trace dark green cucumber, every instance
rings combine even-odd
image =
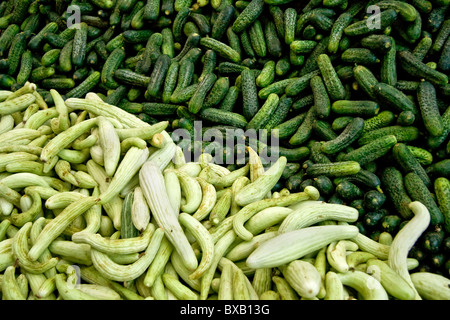
[[[354,47],[356,48],[349,48],[342,53],[341,56],[342,61],[348,63],[366,65],[372,65],[380,63],[380,59],[370,50],[366,48],[358,48]]]
[[[102,84],[108,88],[113,89],[117,88],[119,84],[115,81],[114,76],[114,72],[118,69],[125,58],[125,50],[122,48],[117,48],[112,52],[111,52],[104,64],[102,68],[101,75],[101,80]]]
[[[20,27],[16,24],[11,24],[1,33],[0,38],[0,55],[3,55],[3,53],[7,52],[14,38],[20,31]]]
[[[396,58],[397,54],[397,50],[395,41],[392,37],[388,37],[391,39],[391,45],[388,51],[384,55],[382,59],[381,67],[380,72],[380,80],[385,83],[394,87],[397,82],[397,60]]]
[[[230,85],[230,81],[228,77],[219,77],[216,81],[215,83],[208,94],[205,98],[203,106],[205,108],[213,107],[218,105],[223,99],[227,93]]]
[[[369,100],[339,100],[334,102],[331,106],[332,112],[341,115],[346,115],[356,117],[354,116],[367,117],[372,117],[377,115],[380,109],[379,103]]]
[[[292,109],[295,110],[301,110],[314,104],[314,95],[310,94],[296,100],[292,105]]]
[[[444,221],[444,228],[448,233],[450,230],[450,182],[448,178],[442,177],[437,177],[434,182],[434,189],[436,200],[440,210],[443,215]]]
[[[324,142],[321,147],[322,152],[326,154],[335,154],[343,150],[352,143],[359,138],[362,133],[364,126],[364,119],[359,117],[355,117],[346,127],[335,139]]]
[[[315,119],[313,123],[312,129],[314,134],[324,142],[325,141],[329,141],[337,138],[338,136],[333,130],[329,122],[323,120]]]
[[[173,58],[174,60],[179,62],[190,50],[197,47],[201,37],[199,34],[192,33],[194,34],[189,35],[186,40],[183,46],[183,47],[178,54],[178,55]]]
[[[269,12],[275,24],[279,38],[283,38],[285,34],[284,25],[284,14],[283,10],[279,7],[275,5],[270,5],[269,8]]]
[[[72,60],[73,65],[77,67],[81,67],[84,64],[87,53],[86,51],[87,39],[88,26],[85,22],[81,22],[79,26],[76,30],[73,41]]]
[[[242,90],[243,108],[243,114],[245,118],[249,121],[254,117],[259,109],[258,92],[257,93],[256,79],[254,74],[251,70],[247,69],[242,71],[241,75],[242,81],[242,87],[241,92]]]
[[[181,105],[170,104],[155,102],[143,102],[142,105],[142,112],[152,116],[159,116],[163,115],[165,116],[172,115],[176,114],[178,109]]]
[[[251,44],[256,56],[263,58],[266,57],[267,53],[267,47],[263,29],[262,24],[259,20],[257,20],[249,27],[248,31],[250,39]]]
[[[145,93],[146,98],[149,99],[158,97],[161,93],[161,90],[163,87],[167,72],[169,68],[171,59],[170,57],[164,54],[161,54],[156,61],[154,67],[150,76],[150,80],[148,84],[147,89]]]
[[[233,62],[237,63],[241,62],[241,57],[239,53],[228,45],[223,42],[217,40],[213,38],[207,37],[203,37],[205,38],[201,38],[199,42],[201,46],[205,47],[205,48],[214,50],[219,55],[224,58]]]
[[[249,57],[254,58],[256,55],[253,48],[251,44],[250,38],[248,32],[248,30],[244,30],[239,34],[240,42],[240,43],[242,47],[242,52],[240,53],[244,53]]]
[[[386,53],[392,48],[393,44],[393,38],[387,35],[383,34],[372,34],[361,39],[361,45],[365,48],[381,53],[385,54]]]
[[[46,78],[48,78],[54,75],[56,72],[55,68],[51,67],[45,67],[41,66],[33,69],[30,76],[30,82],[34,82],[35,83],[40,81]]]
[[[394,123],[395,119],[395,115],[392,111],[388,110],[385,110],[372,117],[365,120],[364,130],[363,131],[364,133],[384,127],[386,127]]]
[[[364,204],[364,206],[367,210],[372,211],[378,210],[382,207],[386,200],[386,195],[383,193],[381,193],[377,190],[370,190],[365,193],[363,198]]]
[[[341,162],[323,163],[319,164],[319,163],[307,165],[306,172],[309,176],[314,177],[318,176],[323,175],[330,177],[340,177],[355,174],[361,170],[359,163],[354,161],[339,161]]]
[[[26,48],[26,43],[28,36],[28,34],[24,32],[20,32],[14,36],[9,49],[7,58],[8,60],[8,74],[12,76],[15,74],[20,65],[21,56],[25,52]]]
[[[330,57],[326,54],[320,54],[317,59],[317,63],[329,95],[332,100],[340,100],[345,99],[346,95],[346,91],[332,64]]]
[[[59,58],[59,57],[61,50],[62,49],[54,48],[56,49],[51,49],[42,55],[41,60],[41,65],[46,67],[50,66],[56,62]]]
[[[305,112],[297,115],[287,120],[273,128],[271,131],[272,136],[276,137],[280,139],[285,139],[291,137],[298,129],[305,118],[307,113]]]
[[[418,160],[412,153],[405,143],[398,143],[393,146],[392,150],[393,156],[395,160],[405,174],[411,172],[416,173],[427,187],[430,187],[432,183],[431,180],[423,166],[422,166]]]
[[[374,86],[374,91],[378,101],[381,103],[388,105],[394,109],[394,110],[399,112],[404,111],[410,111],[416,114],[418,113],[418,109],[415,103],[405,94],[401,91],[397,89],[393,86],[382,82],[380,82]]]
[[[262,88],[266,87],[272,83],[273,83],[275,76],[275,70],[276,62],[272,60],[268,60],[264,65],[261,71],[261,73],[257,76],[255,80],[258,87]]]
[[[360,199],[364,194],[362,190],[355,184],[347,180],[343,179],[342,181],[337,184],[335,190],[338,195],[343,199],[349,201],[355,200],[356,199]]]
[[[114,71],[114,76],[118,81],[129,85],[143,87],[147,87],[150,81],[150,77],[140,74],[128,69],[118,69]]]
[[[271,116],[276,110],[278,106],[279,102],[279,96],[276,94],[270,94],[264,103],[255,115],[251,119],[248,123],[245,129],[251,129],[258,130],[264,128],[268,122]]]
[[[175,41],[179,42],[182,40],[184,23],[185,24],[186,23],[191,12],[191,8],[187,8],[185,7],[178,11],[173,21],[172,28],[174,39]]]
[[[225,7],[221,9],[211,29],[211,37],[215,39],[220,40],[226,33],[227,28],[231,25],[235,16],[235,8],[231,5],[226,5]]]
[[[386,193],[388,199],[390,200],[394,207],[401,216],[401,217],[405,219],[409,219],[414,215],[408,205],[412,201],[406,190],[402,173],[397,169],[392,166],[391,167],[387,167],[383,170],[380,178],[383,184],[383,189]]]
[[[345,179],[358,185],[359,185],[364,188],[374,189],[380,192],[381,193],[383,193],[383,190],[381,188],[381,181],[379,177],[374,173],[365,169],[361,168],[361,170],[355,174],[348,175],[341,177],[336,178],[334,179],[334,183],[336,184]]]
[[[434,163],[430,165],[426,168],[426,172],[430,175],[435,177],[439,176],[442,177],[450,177],[450,159],[445,159]]]
[[[378,138],[368,143],[345,154],[342,158],[342,160],[349,161],[355,161],[359,162],[361,166],[365,166],[371,162],[376,160],[388,153],[397,142],[396,136],[391,135],[387,135]]]
[[[414,113],[412,111],[406,110],[408,111],[403,111],[398,115],[396,124],[398,125],[405,126],[411,126],[414,122],[416,117]]]
[[[190,60],[181,60],[178,73],[178,77],[176,86],[174,90],[175,91],[185,88],[191,84],[193,80],[195,66],[193,62]],[[203,79],[205,77],[202,77],[202,81]]]
[[[298,16],[297,12],[295,8],[290,7],[285,9],[284,14],[284,25],[285,27],[284,42],[289,45],[295,40],[296,26],[297,16]]]
[[[16,78],[17,83],[23,85],[29,78],[31,74],[33,61],[33,57],[31,51],[27,50],[22,54],[21,58],[19,70],[17,75]]]
[[[161,0],[147,0],[146,4],[144,7],[144,16],[143,14],[144,19],[152,21],[156,21],[158,18],[160,14],[160,4]]]
[[[65,94],[66,99],[67,98],[82,98],[96,86],[101,80],[101,73],[97,71],[94,71],[84,80],[74,88]]]
[[[410,172],[405,175],[404,180],[405,187],[408,193],[413,201],[419,201],[426,206],[430,214],[430,224],[433,226],[440,225],[444,223],[444,219],[443,215],[438,206],[435,200],[431,194],[428,188],[424,183],[422,179],[414,172]]]
[[[345,35],[353,37],[354,36],[358,36],[367,35],[375,33],[379,30],[383,30],[391,25],[396,20],[398,15],[395,9],[389,8],[391,9],[384,10],[379,13],[372,15],[370,21],[366,19],[361,20],[353,23],[347,26],[344,30]],[[374,24],[379,22],[379,26]]]
[[[403,50],[398,53],[400,64],[403,70],[412,76],[422,78],[438,86],[442,86],[448,84],[448,77],[446,74],[434,69],[430,67],[415,56],[412,52],[407,50]]]
[[[287,117],[291,107],[293,103],[293,99],[285,94],[280,97],[279,101],[278,106],[274,112],[272,112],[268,121],[265,126],[265,129],[270,131],[273,128],[285,121]]]
[[[237,113],[226,111],[220,109],[214,108],[206,108],[200,111],[199,116],[204,120],[212,122],[221,124],[234,126],[238,128],[245,128],[247,124],[247,120],[241,115]]]
[[[281,57],[276,63],[275,70],[275,74],[280,77],[284,77],[291,69],[291,65],[290,60],[288,57]]]
[[[263,11],[265,6],[265,0],[252,0],[246,7],[238,16],[234,22],[232,26],[233,32],[240,33],[246,29],[255,21],[256,21]]]
[[[183,88],[178,90],[174,90],[170,98],[170,102],[173,103],[179,103],[188,102],[197,90],[199,86],[199,83],[195,83]]]
[[[310,82],[313,77],[316,76],[320,75],[320,70],[315,70],[302,76],[294,79],[290,81],[285,88],[285,93],[289,96],[295,96],[299,94],[310,86]]]
[[[330,34],[328,46],[328,50],[330,54],[334,54],[338,51],[340,42],[344,33],[344,29],[349,26],[353,19],[353,17],[350,13],[344,12],[336,19],[331,29]]]
[[[319,55],[327,53],[328,47],[329,37],[327,36],[323,37],[308,56],[305,61],[300,71],[299,76],[303,76],[318,69],[317,60],[317,59]]]
[[[267,48],[267,50],[268,54],[276,58],[280,58],[282,55],[283,48],[282,43],[278,35],[275,23],[269,20],[264,23],[264,31],[265,41]]]
[[[230,86],[225,96],[221,102],[219,106],[219,108],[225,111],[233,111],[234,108],[240,95],[240,93],[239,89],[235,86]]]
[[[370,70],[366,67],[362,65],[356,65],[353,69],[353,71],[354,77],[358,84],[366,94],[370,97],[375,100],[376,98],[375,90],[375,86],[378,84],[378,80],[372,72],[371,70]]]
[[[328,117],[331,111],[331,104],[329,95],[325,86],[324,82],[320,76],[313,76],[310,81],[310,85],[312,92],[314,96],[314,103],[315,113],[317,117],[323,119]]]
[[[380,7],[380,8],[385,10],[389,9],[393,9],[397,11],[399,15],[399,17],[406,21],[410,22],[415,21],[418,15],[416,8],[412,5],[403,1],[389,0],[391,1],[381,1],[374,4]]]
[[[417,92],[417,99],[422,119],[425,127],[429,134],[433,136],[440,136],[444,131],[444,125],[440,114],[437,100],[437,96],[435,86],[431,83],[427,81],[422,81],[419,85]]]
[[[71,78],[46,78],[48,79],[43,79],[41,82],[41,87],[47,89],[52,89],[59,90],[66,89],[71,89],[75,87],[75,81]]]
[[[422,38],[417,44],[414,48],[412,52],[414,56],[416,56],[419,60],[423,61],[423,60],[431,50],[433,43],[433,39],[429,36],[427,35],[422,37]]]
[[[332,130],[338,132],[342,130],[351,122],[354,117],[352,116],[341,116],[334,119],[331,125]]]
[[[394,135],[398,142],[406,142],[413,141],[419,138],[420,134],[419,130],[415,127],[411,126],[404,127],[395,125],[390,125],[392,126],[387,126],[369,131],[368,132],[364,132],[358,140],[358,145],[365,145],[373,140],[383,136],[390,135]]]
[[[206,35],[210,33],[211,31],[211,23],[207,16],[201,13],[195,12],[191,12],[190,17],[190,19],[195,22],[202,36]]]
[[[164,82],[164,86],[162,96],[162,102],[165,103],[169,103],[172,95],[176,87],[178,79],[178,74],[180,66],[179,62],[175,61],[172,61],[167,72],[166,77]]]
[[[289,144],[294,146],[296,145],[300,145],[306,142],[309,138],[311,136],[313,123],[317,116],[316,116],[315,112],[315,108],[313,105],[308,111],[304,119],[301,123],[301,124],[289,140]]]
[[[205,100],[206,96],[213,86],[217,79],[216,75],[212,73],[206,75],[200,83],[197,89],[193,95],[190,99],[188,104],[188,108],[191,113],[196,114],[202,109],[204,100]]]

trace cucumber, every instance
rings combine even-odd
[[[405,111],[410,111],[417,115],[418,109],[415,103],[405,94],[401,91],[397,89],[393,86],[382,82],[380,82],[373,87],[375,95],[376,95],[377,99],[380,103],[388,105],[398,112]]]
[[[234,22],[232,26],[232,30],[237,33],[240,33],[249,27],[252,23],[256,21],[263,11],[265,6],[265,0],[252,0],[246,7],[238,16]]]
[[[71,98],[82,98],[96,86],[101,80],[101,73],[97,71],[94,71],[84,80],[74,88],[65,94],[66,99]]]
[[[334,119],[331,125],[332,130],[337,132],[342,130],[351,122],[354,117],[352,116],[341,116]]]
[[[21,56],[25,52],[26,46],[26,41],[28,37],[28,34],[24,32],[20,32],[14,36],[9,49],[7,58],[8,60],[8,73],[11,77],[15,74],[20,65]]]
[[[208,94],[205,98],[204,102],[203,107],[206,108],[212,107],[218,105],[223,99],[227,93],[229,88],[230,82],[228,77],[219,77],[216,81]]]
[[[419,147],[408,145],[408,148],[411,153],[419,162],[422,166],[427,166],[433,163],[433,156],[431,152],[420,147]],[[429,166],[425,169],[428,170]]]
[[[419,138],[419,134],[420,134],[419,130],[415,127],[411,126],[405,127],[395,125],[391,125],[363,133],[358,140],[358,144],[361,145],[367,144],[373,140],[386,135],[394,135],[398,142],[406,142],[413,141]]]
[[[161,0],[147,0],[147,1],[144,7],[144,13],[143,15],[144,19],[151,21],[156,21],[158,18],[160,14],[160,5]]]
[[[422,179],[424,186],[430,187],[432,183],[431,180],[426,171],[417,159],[411,152],[407,145],[403,143],[398,143],[393,146],[393,155],[396,162],[398,164],[405,174],[411,172],[415,173]]]
[[[162,103],[156,102],[143,102],[142,105],[142,112],[152,116],[168,115],[172,115],[176,114],[178,109],[180,106],[179,105]]]
[[[444,223],[444,219],[443,215],[438,206],[435,200],[431,194],[428,188],[424,183],[422,179],[414,172],[410,172],[405,175],[404,180],[405,187],[408,193],[413,201],[420,201],[428,210],[430,214],[430,224],[433,226],[440,225]]]
[[[342,160],[347,161],[355,161],[359,162],[362,167],[378,159],[388,153],[397,142],[396,136],[390,135],[386,135],[373,140],[368,143],[345,154],[342,158]]]
[[[9,48],[14,38],[20,31],[20,27],[16,24],[11,24],[1,33],[0,38],[0,55],[3,55]]]
[[[242,94],[243,104],[242,102],[243,110],[243,114],[245,118],[249,121],[254,117],[259,109],[258,92],[257,93],[256,79],[254,74],[250,69],[246,69],[241,72],[242,84]]]
[[[86,51],[87,39],[88,26],[86,22],[81,22],[79,26],[76,30],[73,41],[72,60],[73,65],[76,67],[82,67],[85,62],[86,57],[87,53]]]
[[[162,54],[157,58],[154,67],[150,76],[150,80],[148,84],[147,89],[144,96],[148,99],[160,97],[161,93],[161,89],[163,87],[167,72],[169,68],[171,59],[168,55]]]
[[[322,175],[330,177],[338,177],[355,174],[359,172],[361,168],[358,162],[352,161],[342,161],[338,162],[326,163],[317,164],[311,164],[306,167],[306,174],[312,177],[316,177]]]
[[[359,117],[355,117],[346,127],[335,139],[324,142],[321,147],[321,151],[327,154],[335,154],[343,150],[348,146],[352,144],[353,142],[359,138],[362,133],[364,126],[364,119]]]
[[[235,8],[231,5],[226,5],[225,7],[221,9],[211,29],[211,37],[215,39],[220,40],[226,33],[227,28],[229,27],[233,20],[235,16]]]
[[[22,85],[28,80],[31,74],[33,61],[33,56],[31,52],[32,51],[26,50],[22,55],[21,57],[19,70],[17,74],[16,79],[17,84]]]
[[[284,40],[287,45],[289,45],[295,40],[296,26],[297,16],[298,16],[297,12],[295,8],[290,7],[285,9],[284,14],[284,28],[285,32],[284,36]]]
[[[358,186],[347,180],[343,180],[337,184],[335,190],[338,195],[343,199],[349,201],[350,201],[361,198],[364,194],[360,188]]]
[[[101,81],[103,85],[110,89],[116,89],[119,85],[114,78],[114,72],[118,69],[125,58],[125,50],[122,48],[116,48],[110,54],[104,64],[101,71]]]
[[[320,70],[315,70],[302,76],[297,78],[295,78],[288,83],[287,84],[284,91],[289,96],[296,96],[306,89],[310,86],[310,82],[313,77],[316,76],[320,75]]]
[[[394,39],[390,36],[383,34],[372,34],[361,39],[361,45],[365,48],[384,54],[390,51],[394,44]]]
[[[408,3],[401,1],[392,0],[388,1],[384,1],[376,2],[375,5],[380,7],[380,8],[385,10],[389,9],[393,9],[397,11],[399,15],[399,17],[406,21],[410,22],[415,21],[418,15],[416,8],[412,5]]]
[[[385,110],[372,117],[365,120],[365,123],[363,131],[364,133],[391,125],[394,121],[395,120],[395,116],[393,112],[389,110]]]
[[[275,70],[276,62],[272,60],[268,60],[264,65],[262,69],[260,74],[256,77],[255,82],[256,80],[256,85],[261,88],[267,87],[269,85],[274,82],[275,76]]]
[[[295,132],[290,138],[289,140],[289,144],[294,146],[296,145],[300,145],[307,141],[311,135],[313,123],[317,116],[316,116],[315,112],[315,108],[313,105],[307,112],[305,117],[301,123],[301,124]]]
[[[56,48],[55,49],[51,49],[44,54],[41,59],[41,65],[45,67],[48,67],[55,63],[58,60],[61,50]]]
[[[437,203],[443,215],[444,219],[444,228],[448,233],[450,229],[450,183],[448,178],[442,177],[437,177],[434,182],[434,190],[436,198]]]
[[[438,63],[438,66],[441,70],[446,71],[448,72],[450,69],[450,42],[448,38],[444,45],[441,52]]]
[[[129,85],[143,87],[147,87],[150,81],[150,77],[140,74],[128,69],[118,69],[114,71],[114,76],[118,81]]]
[[[229,27],[228,29],[227,27],[226,33],[227,39],[230,46],[232,48],[236,51],[242,56],[241,40],[240,39],[239,35],[233,31],[231,27]]]
[[[265,129],[270,131],[273,128],[285,121],[287,117],[291,107],[293,103],[293,99],[284,94],[280,97],[279,101],[278,106],[272,113],[265,126]]]
[[[285,36],[284,23],[284,14],[283,10],[279,7],[274,5],[270,5],[269,8],[269,13],[273,20],[275,24],[279,38],[283,38]]]
[[[266,45],[264,33],[262,25],[260,21],[256,20],[249,28],[248,31],[250,39],[251,45],[257,57],[261,57],[262,58],[266,57],[267,53],[267,45]]]
[[[203,119],[215,123],[234,126],[235,127],[244,129],[247,125],[247,120],[241,115],[237,113],[226,111],[220,109],[214,108],[205,108],[200,111],[199,116]]]
[[[377,98],[374,87],[378,84],[378,80],[372,72],[366,67],[362,65],[356,65],[353,69],[353,71],[354,77],[358,84],[367,95],[374,100]]]
[[[197,47],[201,37],[199,34],[192,33],[194,34],[189,35],[186,40],[183,46],[183,47],[178,54],[178,55],[173,58],[174,61],[180,62],[183,57],[192,49]]]
[[[372,16],[370,22],[366,19],[355,22],[347,26],[344,30],[345,35],[352,37],[357,36],[369,35],[370,34],[375,33],[379,30],[383,30],[393,24],[393,22],[397,20],[398,14],[395,9],[390,8]],[[379,27],[374,27],[374,23],[379,21]]]
[[[179,42],[182,40],[183,30],[184,24],[186,23],[191,12],[191,9],[185,7],[178,11],[173,21],[172,28],[173,36],[175,41]]]
[[[73,79],[69,78],[46,78],[48,79],[43,79],[41,82],[41,86],[42,88],[59,90],[62,89],[71,89],[75,87],[75,82]]]
[[[347,12],[343,12],[345,13],[340,14],[338,18],[335,21],[331,29],[330,34],[328,45],[328,50],[330,54],[334,54],[338,52],[340,42],[344,33],[344,29],[349,26],[353,19],[353,15]]]
[[[223,42],[217,40],[209,37],[202,37],[199,42],[201,46],[205,47],[205,48],[214,50],[219,55],[224,58],[233,62],[237,63],[241,62],[241,57],[239,53],[235,50]]]
[[[448,82],[448,77],[446,74],[436,70],[430,67],[415,56],[411,51],[407,50],[403,50],[398,53],[398,57],[400,61],[400,64],[403,70],[412,76],[422,78],[438,86],[445,86]]]
[[[331,107],[331,111],[339,115],[343,115],[357,117],[357,116],[362,117],[372,117],[377,115],[380,109],[380,107],[378,103],[374,101],[368,100],[339,100],[332,103]]]
[[[328,117],[331,111],[331,104],[329,95],[325,86],[324,82],[320,76],[313,76],[310,81],[310,85],[314,98],[314,107],[316,116],[321,119],[324,119]]]
[[[198,87],[190,99],[188,104],[188,108],[191,113],[196,114],[201,110],[206,96],[213,86],[217,79],[216,75],[212,73],[211,73],[207,75],[206,75],[200,83]],[[207,114],[212,113],[209,110]],[[214,110],[216,110],[215,107]]]
[[[197,26],[201,35],[203,36],[209,34],[211,31],[211,23],[207,16],[203,14],[196,12],[191,12],[190,17],[190,18]]]
[[[408,219],[412,218],[413,214],[411,210],[408,205],[412,201],[406,190],[404,185],[404,181],[402,173],[396,168],[392,166],[384,168],[382,172],[380,178],[383,185],[383,189],[386,193],[387,197],[391,202],[396,210],[400,215],[403,219]]]
[[[307,113],[305,112],[297,115],[287,120],[273,128],[271,131],[272,136],[276,137],[280,139],[284,139],[288,138],[294,134],[298,129],[305,118]]]
[[[241,32],[239,36],[240,40],[240,44],[242,45],[242,53],[244,53],[249,57],[254,58],[256,55],[253,48],[251,44],[250,38],[248,32],[248,30],[245,30]]]
[[[345,99],[346,95],[346,91],[332,64],[330,57],[326,54],[320,54],[317,59],[317,64],[321,73],[324,82],[330,97],[333,100],[340,100]]]
[[[417,99],[421,115],[424,125],[429,134],[433,136],[440,136],[444,131],[444,125],[439,110],[435,86],[431,83],[427,81],[422,81],[419,85],[417,92]]]
[[[264,31],[265,41],[267,48],[267,50],[268,54],[276,58],[280,58],[282,56],[283,50],[282,43],[278,35],[275,23],[269,20],[264,22]]]
[[[388,37],[391,38],[391,46],[387,52],[383,56],[381,65],[380,74],[380,78],[381,82],[385,83],[392,86],[395,86],[397,82],[397,60],[396,58],[397,54],[397,50],[394,38]]]
[[[327,122],[323,120],[316,119],[313,123],[312,129],[314,134],[319,138],[325,141],[335,140],[338,136],[333,130],[330,124]]]
[[[359,64],[369,66],[367,65],[372,65],[380,63],[380,59],[370,50],[366,48],[348,48],[341,54],[341,58],[343,62],[354,64]]]
[[[314,104],[314,96],[311,94],[310,94],[296,100],[292,105],[292,109],[295,110],[300,110],[308,107]]]
[[[230,111],[230,112],[234,110],[235,106],[240,95],[240,90],[235,86],[230,86],[225,96],[221,102],[219,106],[219,108],[225,111]]]
[[[251,119],[247,124],[246,129],[251,129],[258,130],[264,128],[267,123],[272,115],[276,110],[278,106],[280,100],[278,94],[270,94],[264,103],[255,115]]]
[[[48,78],[54,75],[56,72],[55,68],[51,67],[46,67],[40,66],[42,67],[38,67],[32,70],[30,77],[30,82],[38,82],[46,78]]]

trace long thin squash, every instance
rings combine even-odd
[[[139,175],[140,186],[155,219],[158,224],[165,232],[166,236],[181,257],[188,269],[195,270],[198,266],[198,262],[194,252],[178,220],[178,213],[175,212],[171,204],[165,188],[164,178],[160,168],[152,162],[148,161],[141,168]]]

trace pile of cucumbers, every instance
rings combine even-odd
[[[196,136],[195,121],[202,121],[202,131],[214,129],[223,134],[241,132],[242,138],[249,129],[260,131],[255,147],[260,153],[285,155],[288,162],[280,180],[273,190],[301,191],[308,185],[320,190],[321,199],[330,203],[346,204],[358,209],[360,216],[356,224],[362,233],[376,240],[393,237],[412,216],[408,202],[421,201],[431,213],[431,225],[410,251],[410,256],[420,261],[419,269],[449,275],[450,264],[450,119],[448,74],[450,69],[450,0],[371,1],[323,0],[298,1],[280,0],[22,0],[9,0],[0,2],[0,89],[16,91],[29,81],[38,85],[37,91],[47,105],[54,105],[49,89],[56,89],[65,98],[84,98],[88,92],[95,92],[107,103],[118,106],[151,125],[166,119],[170,121],[169,133],[182,128]],[[239,167],[231,158],[244,151],[237,142],[233,146],[193,140],[181,142],[186,150],[211,150],[216,160],[228,161],[231,170]],[[279,142],[279,146],[271,145],[269,137]],[[172,134],[173,141],[179,141],[177,134]]]

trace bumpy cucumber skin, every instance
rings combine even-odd
[[[422,81],[419,85],[417,92],[417,98],[422,119],[425,127],[429,133],[433,136],[440,136],[444,131],[444,126],[437,102],[436,90],[433,84],[427,81]]]
[[[264,8],[264,0],[252,0],[249,4],[239,15],[234,22],[232,26],[233,32],[240,33],[253,23],[259,16],[262,12]]]

